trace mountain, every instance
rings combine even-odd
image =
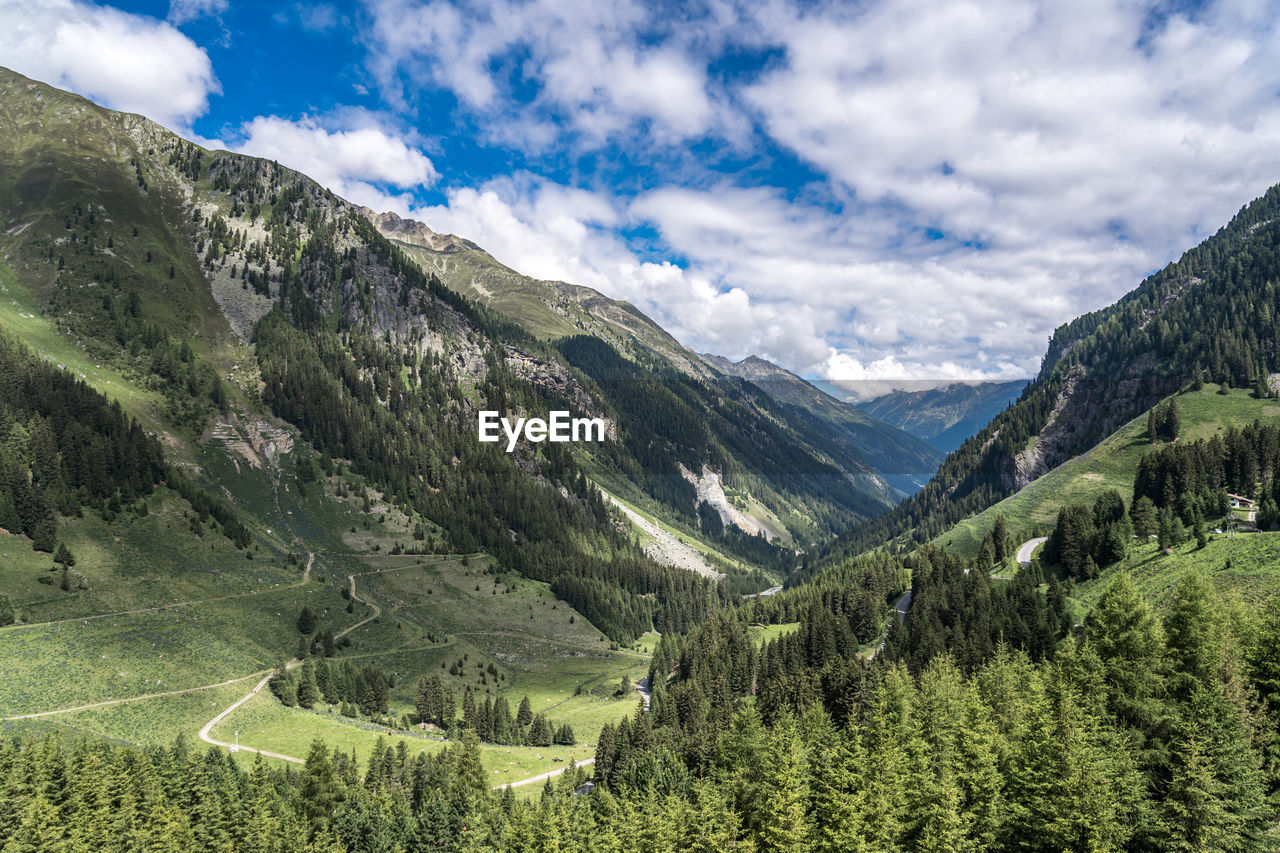
[[[377,229],[450,289],[503,315],[540,339],[550,340],[587,333],[602,340],[623,354],[638,348],[692,376],[703,379],[710,376],[700,360],[644,314],[627,302],[610,299],[590,287],[530,278],[502,264],[471,241],[451,235],[435,233],[425,223],[401,218],[392,212],[377,213],[365,207],[364,212]]]
[[[690,388],[715,389],[717,396],[738,397],[744,392],[742,383],[726,382],[722,374],[748,380],[782,407],[766,417],[786,426],[802,444],[835,461],[857,484],[865,498],[847,508],[860,515],[875,515],[918,487],[935,470],[938,457],[916,440],[858,413],[839,412],[846,408],[813,393],[804,381],[775,367],[776,376],[765,384],[689,351],[632,304],[608,298],[592,288],[524,276],[500,263],[476,244],[456,236],[436,233],[423,223],[365,209],[365,213],[382,234],[449,288],[501,314],[537,338],[552,342],[584,334],[604,343],[628,360]],[[705,472],[692,462],[681,462],[686,479],[704,493],[709,485],[726,524],[735,517],[745,530],[773,528],[778,519],[810,542],[817,531],[833,532],[832,526],[814,528],[805,521],[808,511],[793,512],[784,499],[767,497],[763,513],[757,510],[754,499],[737,500],[735,510],[728,509],[729,499],[719,497],[720,488],[707,478],[730,483],[738,477],[718,463]],[[830,475],[815,471],[807,461],[794,470],[817,483]],[[713,425],[724,423],[704,407],[699,415]],[[611,382],[602,388],[606,393],[620,386]],[[799,397],[813,398],[799,406]]]
[[[1006,382],[958,382],[939,387],[915,391],[897,390],[856,405],[872,416],[922,439],[944,453],[957,449],[965,440],[979,431],[1001,411],[1017,399],[1026,382],[1018,380]]]
[[[243,465],[347,471],[415,519],[421,542],[457,552],[487,551],[509,569],[551,584],[616,637],[635,636],[663,606],[652,595],[665,583],[672,598],[707,595],[645,560],[633,529],[606,500],[617,499],[697,545],[734,590],[764,581],[755,571],[786,572],[796,545],[814,546],[855,520],[870,518],[892,505],[898,495],[850,442],[834,440],[811,418],[789,411],[755,385],[713,371],[636,309],[583,287],[527,280],[463,239],[436,235],[420,224],[373,215],[275,162],[201,149],[139,116],[116,113],[8,71],[0,74],[0,222],[5,260],[0,273],[10,304],[2,322],[38,355],[74,370],[162,441],[168,461],[191,469],[200,488],[225,495],[257,532],[268,529],[240,477]],[[476,412],[486,408],[521,416],[561,409],[607,421],[609,438],[600,444],[522,446],[508,455],[476,441]]]
[[[753,355],[736,363],[720,356],[702,353],[701,358],[718,371],[747,380],[767,393],[798,418],[812,418],[819,427],[864,459],[891,484],[905,494],[913,493],[933,475],[943,455],[907,432],[867,414],[859,408],[832,397],[796,375],[766,360]]]
[[[879,519],[856,527],[833,549],[835,554],[855,553],[891,542],[928,542],[958,522],[1013,494],[1059,464],[1080,455],[1167,396],[1196,379],[1237,387],[1265,386],[1280,365],[1276,343],[1280,322],[1276,310],[1280,264],[1280,187],[1274,187],[1245,207],[1214,235],[1147,279],[1117,302],[1056,329],[1038,375],[1016,402],[946,458],[936,477],[916,495]]]

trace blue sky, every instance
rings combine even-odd
[[[421,219],[434,229],[467,236],[522,273],[585,284],[638,305],[689,346],[738,358],[757,353],[805,375],[842,379],[1014,378],[1033,374],[1054,326],[1112,301],[1225,222],[1239,207],[1280,179],[1280,9],[1275,2],[1147,3],[1124,0],[913,0],[650,3],[573,0],[373,0],[345,3],[245,3],[217,0],[96,4],[80,0],[0,1],[0,63],[112,106],[141,112],[204,144],[272,157],[306,172],[353,201]]]

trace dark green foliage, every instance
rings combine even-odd
[[[66,567],[71,567],[75,565],[75,560],[70,551],[63,542],[59,544],[54,554],[54,562]]]
[[[79,379],[30,353],[24,346],[0,332],[0,527],[30,537],[36,550],[54,551],[57,515],[77,515],[85,505],[103,505],[111,499],[128,502],[151,493],[164,475],[161,448],[136,422],[126,417],[118,403],[112,403]],[[70,552],[63,547],[59,553],[70,560]]]
[[[1148,414],[1147,425],[1148,439],[1153,443],[1158,440],[1169,442],[1176,440],[1180,432],[1180,409],[1175,397],[1170,399],[1152,408]]]
[[[298,617],[296,625],[299,632],[304,635],[310,635],[314,633],[317,625],[317,621],[315,613],[308,607],[304,606],[301,610]]]
[[[1047,565],[1061,565],[1071,578],[1091,579],[1097,576],[1098,570],[1119,562],[1125,556],[1132,533],[1130,518],[1120,494],[1114,490],[1109,490],[1098,497],[1092,507],[1085,505],[1067,505],[1060,510],[1056,524],[1045,545],[1042,558]]]
[[[1252,498],[1261,494],[1262,501],[1274,500],[1275,473],[1280,470],[1280,426],[1255,422],[1239,430],[1231,428],[1206,440],[1170,445],[1147,454],[1140,460],[1134,483],[1135,499],[1147,498],[1158,510],[1168,510],[1181,525],[1192,527],[1192,535],[1202,527],[1205,517],[1225,516],[1229,512],[1228,493]]]
[[[447,727],[456,717],[456,704],[452,690],[444,685],[439,675],[422,676],[416,686],[415,707],[421,722],[433,724],[440,727]]]
[[[252,541],[251,534],[241,521],[236,513],[218,494],[205,490],[185,478],[177,469],[170,467],[166,473],[166,485],[173,489],[190,504],[195,515],[195,520],[203,524],[212,519],[217,522],[225,536],[238,548],[247,549]]]

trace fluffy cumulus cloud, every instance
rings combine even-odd
[[[486,127],[494,139],[529,146],[549,146],[566,131],[599,143],[646,127],[652,137],[670,142],[701,136],[727,118],[707,88],[705,61],[673,39],[649,39],[653,29],[669,27],[675,22],[653,5],[631,0],[602,3],[595,0],[467,0],[457,4],[433,0],[372,0],[372,68],[388,87],[432,85],[448,88],[468,107],[496,119]]]
[[[1030,0],[881,0],[865,3],[689,4],[655,14],[629,2],[377,0],[371,2],[373,65],[384,86],[398,92],[409,83],[447,88],[496,140],[573,157],[620,153],[683,164],[694,139],[712,139],[767,159],[779,151],[818,172],[820,204],[795,183],[760,188],[718,168],[632,176],[643,192],[607,202],[616,221],[566,203],[554,229],[541,218],[550,197],[571,198],[535,182],[451,194],[448,208],[429,213],[502,253],[647,307],[697,347],[770,354],[791,368],[842,378],[1013,376],[1034,373],[1047,336],[1058,323],[1114,300],[1141,278],[1211,232],[1280,176],[1280,30],[1272,4],[1230,0],[1185,7],[1103,0],[1066,5]],[[617,222],[654,228],[680,267],[640,262],[617,235]],[[522,227],[488,229],[480,210],[498,205]]]
[[[912,265],[918,279],[888,303],[911,339],[938,319],[927,305],[954,311],[954,320],[937,328],[944,342],[979,340],[979,353],[1001,348],[1031,356],[1053,323],[1113,300],[1142,276],[1217,228],[1239,207],[1280,177],[1280,101],[1280,36],[1273,6],[1211,2],[1187,18],[1137,4],[1093,0],[1081,8],[1014,0],[982,3],[906,0],[847,11],[843,8],[802,13],[774,8],[764,18],[786,48],[787,61],[743,89],[769,134],[857,195],[867,212],[897,211],[896,216],[932,230],[945,254]],[[1012,312],[1003,331],[985,304]],[[881,280],[892,291],[906,282],[899,276]]]
[[[207,53],[169,23],[75,0],[43,0],[37,4],[20,0],[0,0],[0,62],[20,73],[80,93],[113,108],[142,113],[174,128],[183,128],[206,111],[209,95],[219,90]]]
[[[399,135],[380,126],[375,117],[358,111],[324,117],[309,117],[293,120],[272,116],[254,118],[241,129],[242,138],[230,146],[238,152],[271,159],[307,175],[346,199],[382,211],[391,210],[407,216],[414,202],[414,192],[435,182],[439,175],[428,156],[407,142]]]

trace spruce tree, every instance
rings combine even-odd
[[[297,705],[311,710],[320,698],[320,692],[316,678],[316,668],[313,660],[309,658],[302,665],[300,678],[297,689]]]

